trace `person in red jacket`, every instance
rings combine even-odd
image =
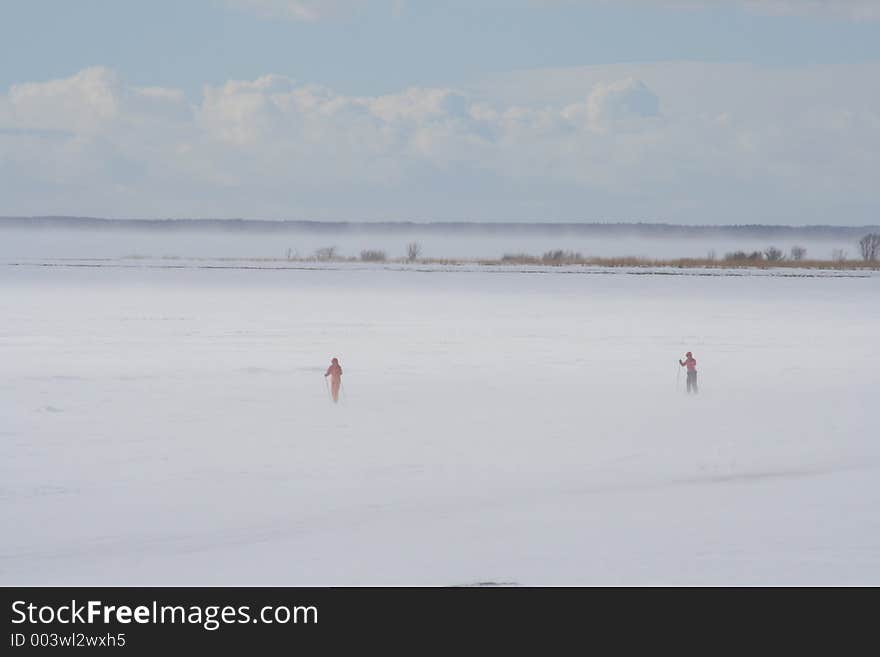
[[[693,392],[695,395],[698,391],[697,380],[696,360],[691,353],[687,351],[685,361],[679,360],[680,366],[687,368],[687,379],[686,384],[687,394]]]
[[[333,402],[337,403],[339,399],[339,394],[341,383],[342,369],[337,358],[332,358],[331,364],[328,368],[325,374],[325,378],[330,377],[331,394]]]

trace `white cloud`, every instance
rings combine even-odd
[[[563,6],[567,4],[607,4],[624,2],[630,4],[640,4],[675,9],[709,9],[721,7],[738,7],[751,12],[772,15],[794,15],[828,17],[837,19],[861,21],[880,21],[880,3],[876,0],[531,0],[534,5]],[[257,13],[265,17],[301,21],[314,21],[345,16],[360,7],[379,7],[391,16],[401,14],[405,0],[226,0],[228,5]],[[408,4],[415,4],[419,0],[408,0]]]
[[[315,21],[346,14],[359,5],[368,4],[369,0],[226,0],[229,5],[254,12],[267,18],[276,18],[299,21]]]
[[[84,70],[69,78],[40,83],[17,84],[11,87],[9,98],[19,124],[30,127],[36,126],[48,129],[64,129],[86,131],[98,129],[108,121],[112,121],[119,113],[121,86],[115,73],[107,69],[97,67]]]
[[[81,134],[104,133],[116,122],[132,124],[146,120],[167,121],[186,113],[184,94],[179,90],[160,88],[137,88],[125,84],[114,71],[104,67],[91,67],[83,70],[68,78],[38,83],[17,84],[12,86],[7,97],[12,120],[18,127],[70,131]]]
[[[880,4],[875,0],[750,0],[747,4],[751,10],[768,13],[799,15],[822,15],[845,19],[873,21],[880,20]]]
[[[737,8],[751,13],[769,16],[803,16],[846,21],[867,22],[880,21],[880,0],[529,0],[535,7],[549,7],[581,4],[588,5],[627,4],[675,10],[708,10],[722,8]],[[407,7],[417,7],[420,2],[428,5],[428,0],[224,0],[227,6],[250,12],[267,19],[312,22],[350,17],[358,11],[377,10],[389,18],[399,17]],[[506,11],[500,7],[493,7],[494,11]]]
[[[698,64],[655,64],[523,72],[494,79],[472,89],[412,88],[381,96],[349,96],[275,75],[205,87],[198,98],[188,99],[177,89],[132,87],[108,68],[90,68],[64,79],[16,85],[0,98],[0,214],[78,213],[131,216],[261,216],[335,218],[623,219],[824,221],[850,223],[876,221],[875,172],[880,164],[880,92],[871,82],[880,75],[880,65],[793,69],[762,69],[746,65]],[[842,207],[863,215],[838,215]]]
[[[821,16],[849,20],[864,20],[869,21],[880,20],[880,3],[874,0],[664,0],[622,0],[629,4],[640,4],[675,9],[708,9],[722,7],[739,7],[752,12],[765,14]],[[574,3],[607,4],[620,2],[620,0],[532,0],[535,5],[562,5]]]
[[[588,97],[585,107],[586,113],[590,120],[594,122],[659,116],[659,98],[642,81],[631,78],[626,78],[608,83],[602,82],[596,84]]]

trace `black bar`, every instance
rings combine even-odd
[[[719,646],[756,647],[746,639],[762,634],[761,648],[788,648],[800,638],[818,638],[815,632],[831,628],[832,610],[810,601],[804,590],[689,589],[535,588],[67,588],[2,588],[5,625],[2,654],[14,655],[39,649],[101,650],[129,654],[205,654],[216,651],[252,654],[253,650],[317,651],[309,654],[350,654],[354,644],[357,653],[396,648],[411,654],[434,653],[439,646],[456,654],[471,654],[480,645],[488,656],[503,648],[530,648],[538,654],[572,654],[612,646],[614,650],[684,646],[706,637],[705,652],[712,655]],[[80,609],[77,623],[57,622],[71,620],[74,609]],[[859,613],[848,617],[854,627],[859,627]],[[94,602],[97,616],[89,617],[89,602]],[[164,623],[154,613],[165,607]],[[180,614],[176,607],[185,609],[186,622]],[[241,608],[247,606],[247,621]]]

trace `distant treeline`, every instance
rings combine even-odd
[[[126,231],[294,233],[339,234],[343,233],[376,234],[510,235],[515,234],[674,238],[679,237],[744,237],[785,239],[786,238],[844,240],[857,239],[869,232],[880,232],[880,226],[833,226],[827,225],[793,226],[748,224],[736,225],[682,225],[663,223],[555,223],[465,222],[335,222],[292,220],[216,219],[116,219],[81,217],[47,216],[43,217],[0,217],[0,229],[7,228],[113,230]]]

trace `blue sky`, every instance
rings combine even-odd
[[[483,75],[520,69],[660,61],[731,61],[783,65],[880,60],[877,22],[848,20],[821,13],[776,16],[757,13],[733,2],[711,10],[670,9],[651,2],[618,3],[562,2],[546,5],[525,0],[452,2],[356,3],[321,20],[287,20],[258,10],[259,5],[218,0],[152,0],[148,2],[109,0],[29,0],[5,3],[0,28],[0,85],[64,77],[90,66],[111,66],[135,84],[180,87],[195,92],[206,82],[255,78],[268,72],[331,86],[345,93],[387,93],[412,85],[456,83]]]
[[[880,209],[869,169],[876,169],[880,139],[880,3],[867,0],[719,0],[715,2],[542,0],[428,2],[424,0],[199,0],[188,1],[32,0],[4,3],[0,19],[0,214],[95,214],[103,216],[246,216],[275,218],[493,220],[659,220],[692,223],[877,223]]]

